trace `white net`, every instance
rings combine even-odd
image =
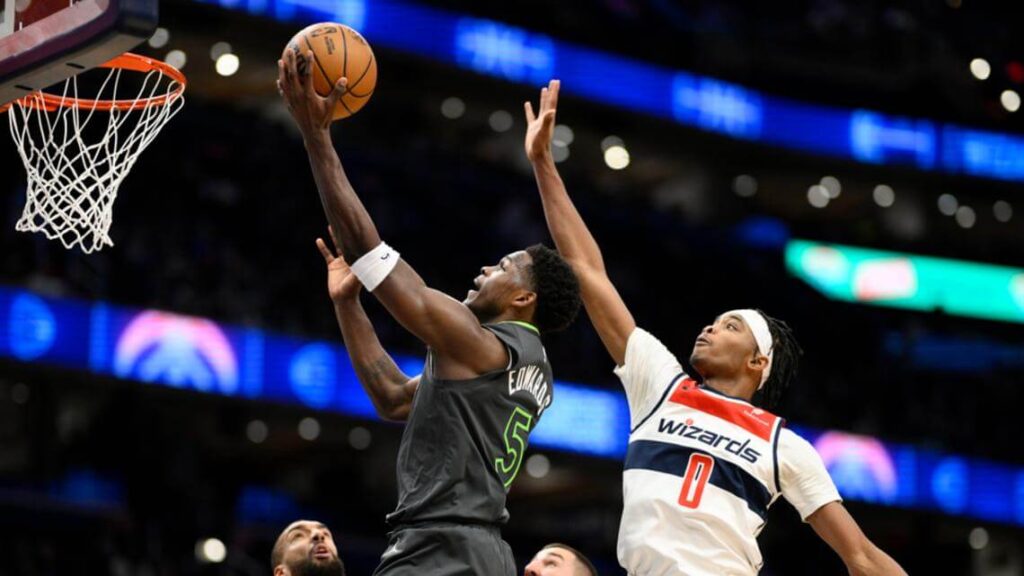
[[[140,77],[141,87],[134,99],[117,100],[118,106],[104,106],[95,102],[116,101],[124,70],[118,67],[110,69],[98,92],[89,94],[88,101],[79,101],[78,76],[65,81],[61,95],[51,94],[46,99],[40,91],[18,101],[8,111],[10,129],[27,173],[27,197],[23,212],[15,227],[20,231],[42,232],[49,239],[59,239],[66,248],[78,247],[87,254],[113,244],[109,234],[118,189],[135,162],[164,126],[183,107],[182,84],[157,69],[141,74],[127,71]]]

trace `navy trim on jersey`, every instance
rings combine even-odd
[[[772,445],[773,445],[772,451],[773,455],[774,477],[776,492],[781,494],[780,474],[778,456],[778,450],[779,438],[782,432],[783,422],[782,418],[778,418],[776,423],[775,434]]]
[[[629,443],[624,469],[643,469],[666,473],[683,478],[690,456],[694,453],[706,454],[716,460],[709,482],[745,501],[749,509],[765,520],[773,497],[768,489],[752,475],[737,465],[708,453],[688,447],[670,443],[645,440],[637,440]]]
[[[682,372],[673,378],[661,397],[650,412],[635,426],[630,430],[630,434],[632,434],[649,419],[653,416],[658,409],[664,402],[673,388],[680,378],[687,376],[686,372]]]

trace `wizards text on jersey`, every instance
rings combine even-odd
[[[762,455],[759,451],[749,447],[750,439],[743,441],[733,439],[728,436],[694,425],[692,419],[680,423],[671,419],[661,418],[658,427],[658,433],[676,435],[683,438],[696,440],[713,448],[721,447],[728,452],[738,456],[751,463],[757,463]]]

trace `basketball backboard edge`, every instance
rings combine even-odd
[[[158,21],[158,0],[78,0],[69,5],[68,0],[0,0],[4,16],[0,30],[0,106],[104,63],[133,48],[153,35]]]

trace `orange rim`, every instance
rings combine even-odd
[[[126,111],[143,109],[153,106],[164,106],[180,97],[187,84],[186,78],[181,71],[161,61],[131,53],[125,53],[99,66],[101,68],[120,69],[143,73],[157,71],[177,83],[174,89],[166,94],[143,99],[98,100],[93,99],[65,97],[38,91],[0,107],[0,112],[5,111],[15,103],[28,107],[52,112],[62,107],[68,108],[74,107],[107,111],[115,109]]]

